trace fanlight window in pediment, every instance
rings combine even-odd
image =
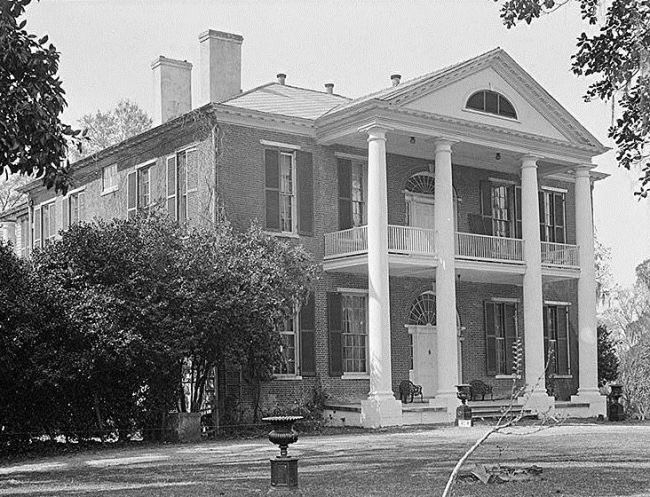
[[[511,102],[502,95],[496,92],[489,90],[481,90],[471,95],[467,101],[466,106],[469,109],[475,110],[488,113],[510,118],[517,119],[517,114]]]
[[[436,296],[431,292],[426,292],[417,297],[417,299],[412,304],[409,317],[409,325],[436,325]]]
[[[421,173],[417,173],[409,178],[406,184],[406,191],[413,193],[419,194],[434,195],[434,174],[427,172],[423,172]]]

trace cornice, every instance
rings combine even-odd
[[[314,120],[252,110],[224,104],[213,104],[213,108],[216,113],[217,122],[272,130],[314,137],[316,136],[315,125]]]

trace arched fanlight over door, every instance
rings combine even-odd
[[[434,292],[427,291],[416,298],[411,307],[409,318],[409,325],[420,325],[422,326],[429,325],[436,326],[436,298]]]
[[[413,175],[408,179],[406,186],[406,191],[417,194],[434,195],[435,187],[433,174],[428,172],[421,172]]]

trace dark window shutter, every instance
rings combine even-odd
[[[545,195],[543,191],[539,191],[538,194],[539,209],[540,227],[540,241],[547,241],[546,230],[545,217],[546,213],[545,204]]]
[[[300,372],[302,376],[316,376],[315,346],[315,301],[314,294],[311,293],[307,302],[301,309],[299,317],[300,325]]]
[[[296,151],[297,171],[297,178],[298,190],[297,194],[298,202],[298,231],[300,235],[313,236],[313,161],[312,154],[308,152]]]
[[[78,221],[82,221],[86,220],[87,215],[86,213],[86,209],[85,192],[79,192],[78,197]]]
[[[490,181],[481,181],[480,184],[481,210],[481,214],[483,218],[483,234],[488,235],[493,235],[492,208],[492,187]]]
[[[329,292],[327,296],[328,326],[329,334],[329,372],[330,376],[342,376],[343,370],[342,320],[341,295],[337,293]]]
[[[176,159],[175,155],[166,159],[166,185],[167,207],[168,214],[173,220],[177,220],[177,182]]]
[[[551,370],[551,366],[549,363],[549,330],[550,308],[547,306],[543,306],[543,329],[544,349],[544,353],[545,367],[547,371]]]
[[[136,173],[135,171],[128,174],[127,179],[127,216],[129,219],[135,216],[137,209],[137,200],[136,177]]]
[[[276,150],[266,149],[264,154],[265,160],[265,203],[266,213],[265,217],[266,223],[266,229],[280,231],[279,188],[280,184],[279,169],[279,152]]]
[[[508,303],[504,305],[504,325],[505,347],[506,368],[503,372],[507,374],[511,373],[520,373],[514,370],[514,352],[513,347],[515,344],[517,335],[516,332],[517,327],[516,322],[516,305]]]
[[[570,369],[568,351],[568,308],[560,305],[557,309],[557,366],[559,374],[570,374]]]
[[[554,210],[555,216],[555,242],[560,243],[565,243],[565,229],[564,225],[565,221],[565,195],[557,193],[559,194],[554,195],[554,200],[555,206]]]
[[[521,239],[523,235],[522,234],[522,191],[521,187],[517,186],[515,188],[515,237]]]
[[[338,161],[338,179],[339,229],[342,230],[351,228],[353,224],[352,215],[352,177],[352,165],[351,160],[339,158]]]
[[[486,339],[486,370],[488,375],[493,376],[497,374],[496,342],[495,325],[495,303],[491,302],[484,302],[484,315]]]

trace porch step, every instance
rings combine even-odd
[[[536,418],[537,416],[532,409],[517,405],[510,406],[509,403],[486,402],[476,403],[468,403],[472,409],[472,419],[498,419],[509,409],[511,416],[518,416],[521,412],[525,418]]]

